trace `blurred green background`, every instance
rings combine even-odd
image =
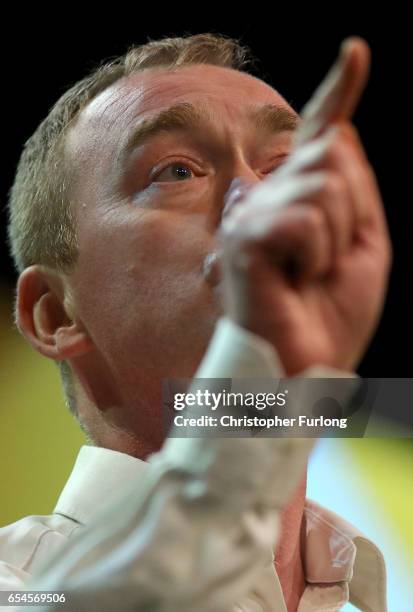
[[[52,362],[43,358],[30,348],[13,326],[12,293],[10,287],[2,287],[0,291],[0,466],[2,497],[0,508],[0,525],[7,524],[27,515],[38,514],[49,514],[52,510],[62,487],[70,472],[78,450],[85,440],[82,432],[66,407],[62,398],[58,368]]]

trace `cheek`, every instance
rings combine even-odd
[[[128,277],[139,286],[148,290],[156,288],[160,282],[164,283],[178,281],[185,281],[201,279],[202,263],[204,257],[213,242],[213,236],[203,227],[201,215],[151,211],[146,216],[135,235],[131,237],[130,243],[122,246],[123,253],[122,260],[117,267],[126,269]]]
[[[97,340],[116,331],[118,338],[125,338],[135,327],[140,333],[155,325],[171,325],[209,302],[208,289],[202,272],[204,258],[215,242],[211,233],[207,231],[201,215],[159,211],[144,211],[139,219],[133,221],[98,225],[89,240],[85,240],[75,275],[75,297],[79,314],[86,327]]]

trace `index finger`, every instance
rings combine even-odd
[[[296,134],[295,145],[301,144],[317,136],[335,122],[351,119],[353,113],[358,103],[367,81],[370,64],[370,51],[366,42],[362,38],[353,37],[345,40],[342,44],[339,57],[308,103],[304,107],[302,113],[303,120]]]

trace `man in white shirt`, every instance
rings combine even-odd
[[[282,375],[352,375],[376,327],[385,296],[391,251],[383,209],[375,178],[350,119],[365,82],[369,64],[368,47],[355,38],[344,44],[339,60],[304,111],[302,122],[280,94],[263,82],[242,71],[244,51],[233,41],[207,35],[153,42],[98,70],[64,95],[25,147],[11,194],[10,239],[19,274],[16,314],[20,329],[40,353],[61,363],[68,400],[96,448],[82,449],[76,469],[52,516],[29,518],[5,528],[0,536],[1,588],[21,588],[33,574],[37,587],[71,592],[71,609],[220,610],[338,610],[349,598],[363,609],[385,610],[384,569],[380,553],[348,524],[305,501],[305,464],[311,445],[308,440],[172,439],[146,465],[141,462],[162,447],[161,379],[194,377],[278,377]],[[113,491],[114,506],[96,515]],[[274,566],[271,550],[278,537]]]

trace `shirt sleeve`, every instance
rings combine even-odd
[[[309,438],[179,438],[169,437],[160,452],[152,456],[146,475],[104,512],[92,527],[83,529],[28,587],[38,590],[64,590],[67,594],[66,609],[78,612],[91,609],[132,611],[137,609],[155,612],[214,612],[274,610],[285,610],[278,583],[279,600],[271,602],[274,608],[265,607],[265,596],[260,597],[254,587],[260,575],[277,581],[273,566],[273,549],[279,533],[280,512],[302,477],[314,440]],[[208,350],[195,378],[252,377],[282,377],[284,373],[276,353],[267,342],[242,329],[227,319],[222,319],[218,324]],[[318,369],[316,376],[337,376],[336,370]]]

